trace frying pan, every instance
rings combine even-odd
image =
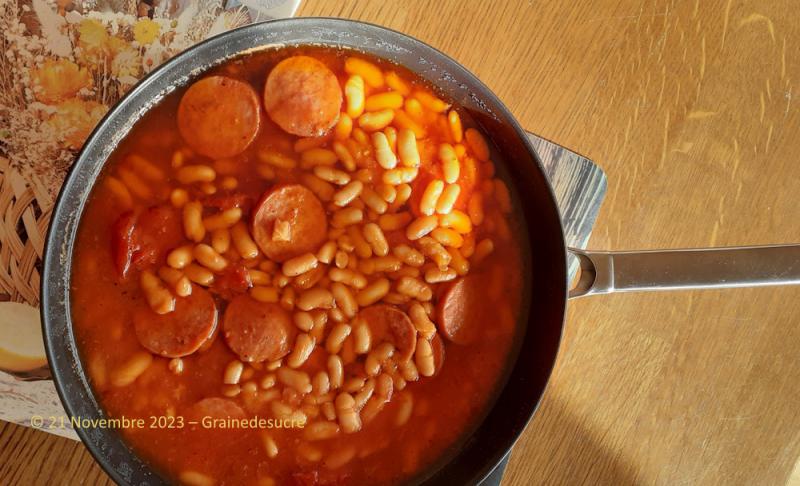
[[[427,80],[470,113],[499,150],[506,179],[512,184],[523,225],[529,229],[523,251],[527,256],[523,269],[525,298],[519,318],[523,331],[509,360],[509,369],[485,417],[467,437],[429,469],[410,481],[415,484],[475,484],[485,479],[507,453],[538,407],[556,358],[568,297],[636,290],[800,283],[800,247],[788,246],[616,253],[570,250],[580,261],[581,273],[574,288],[568,290],[567,250],[555,198],[539,159],[513,115],[484,84],[455,61],[418,40],[378,26],[340,19],[298,18],[251,25],[211,38],[168,61],[139,83],[105,117],[90,136],[67,177],[57,201],[46,242],[41,294],[43,330],[48,359],[60,398],[70,416],[93,419],[103,416],[80,361],[71,324],[69,289],[75,238],[83,208],[106,159],[135,122],[164,96],[213,66],[249,51],[286,45],[324,45],[354,49],[398,63]],[[76,430],[93,456],[116,482],[126,484],[161,484],[166,481],[136,456],[114,431],[106,429],[81,429]]]

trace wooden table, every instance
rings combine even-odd
[[[479,76],[503,99],[527,129],[579,151],[600,163],[609,176],[609,190],[590,247],[598,249],[624,249],[799,242],[797,218],[800,203],[800,11],[795,0],[660,0],[488,1],[466,0],[349,2],[304,0],[299,14],[349,17],[377,23],[411,34],[451,55]],[[786,484],[800,455],[800,287],[636,294],[588,298],[570,303],[561,355],[543,404],[514,451],[504,484]],[[91,483],[108,481],[81,444],[4,423],[0,427],[0,484],[52,484],[50,480]]]

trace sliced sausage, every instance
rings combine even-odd
[[[244,151],[256,137],[260,124],[260,104],[258,96],[252,87],[245,82],[223,76],[210,76],[196,82],[185,92],[178,107],[177,120],[179,130],[186,143],[195,151],[210,158],[217,159],[234,156]]]
[[[439,298],[436,308],[436,321],[440,333],[450,341],[459,344],[468,344],[474,339],[483,322],[486,313],[485,282],[478,276],[472,274],[454,281],[447,286]]]
[[[198,349],[196,352],[200,354],[207,352],[213,346],[221,327],[220,325],[215,325],[213,330],[209,336]]]
[[[264,194],[254,210],[251,223],[251,231],[255,241],[267,257],[277,262],[281,262],[308,252],[314,252],[325,242],[327,235],[327,217],[321,202],[310,190],[299,184],[278,185]]]
[[[202,399],[190,406],[184,413],[186,418],[187,430],[191,432],[193,440],[186,442],[183,447],[188,455],[197,457],[206,452],[209,443],[223,450],[233,447],[240,440],[241,430],[235,427],[226,427],[215,422],[222,420],[242,420],[247,418],[247,414],[243,408],[231,399],[216,397]]]
[[[288,133],[304,137],[321,136],[331,129],[338,120],[343,98],[341,89],[335,74],[324,64],[318,60],[307,56],[294,56],[281,61],[268,75],[264,93],[264,104],[267,112],[272,120]]]
[[[416,330],[412,322],[406,313],[392,306],[383,304],[376,304],[363,309],[358,314],[360,318],[364,319],[369,327],[374,345],[383,341],[392,342],[396,348],[398,360],[402,362],[408,360],[412,357],[416,347]]]
[[[200,421],[205,417],[209,417],[217,419],[233,418],[234,419],[242,419],[246,417],[244,410],[238,405],[230,399],[220,398],[215,397],[213,398],[206,398],[199,401],[192,405],[187,415],[190,420]]]
[[[294,334],[294,328],[289,314],[277,304],[259,302],[247,295],[240,295],[230,301],[225,311],[223,323],[223,334],[228,345],[244,362],[276,361],[289,353]]]
[[[174,311],[166,314],[156,314],[148,306],[144,306],[135,313],[133,321],[136,335],[140,343],[147,349],[153,353],[164,357],[172,358],[185,356],[195,352],[213,335],[217,322],[217,310],[213,299],[207,291],[195,285],[190,296],[177,298]]]

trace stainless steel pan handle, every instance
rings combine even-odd
[[[575,249],[569,249],[580,261],[581,273],[575,286],[569,293],[570,298],[615,292],[743,287],[800,284],[800,245],[772,245],[766,246],[619,252],[598,252]]]

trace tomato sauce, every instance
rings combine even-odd
[[[256,53],[227,62],[200,77],[208,81],[189,99],[191,87],[171,93],[136,124],[112,155],[85,208],[79,228],[73,265],[71,301],[75,336],[96,397],[109,417],[145,418],[146,426],[119,431],[134,450],[171,481],[184,484],[325,484],[352,485],[397,484],[412,479],[459,446],[487,412],[507,366],[514,339],[522,285],[519,233],[507,186],[495,176],[492,150],[464,111],[442,99],[415,76],[400,67],[353,52],[315,48],[294,48]],[[226,419],[272,418],[271,426],[226,428]],[[316,62],[291,62],[273,79],[277,87],[265,89],[269,75],[281,60],[308,55]],[[358,353],[366,333],[372,341],[367,352]],[[307,100],[298,79],[311,80]],[[407,147],[415,143],[418,162]],[[339,378],[331,360],[341,362]],[[312,134],[305,139],[286,130]]]

